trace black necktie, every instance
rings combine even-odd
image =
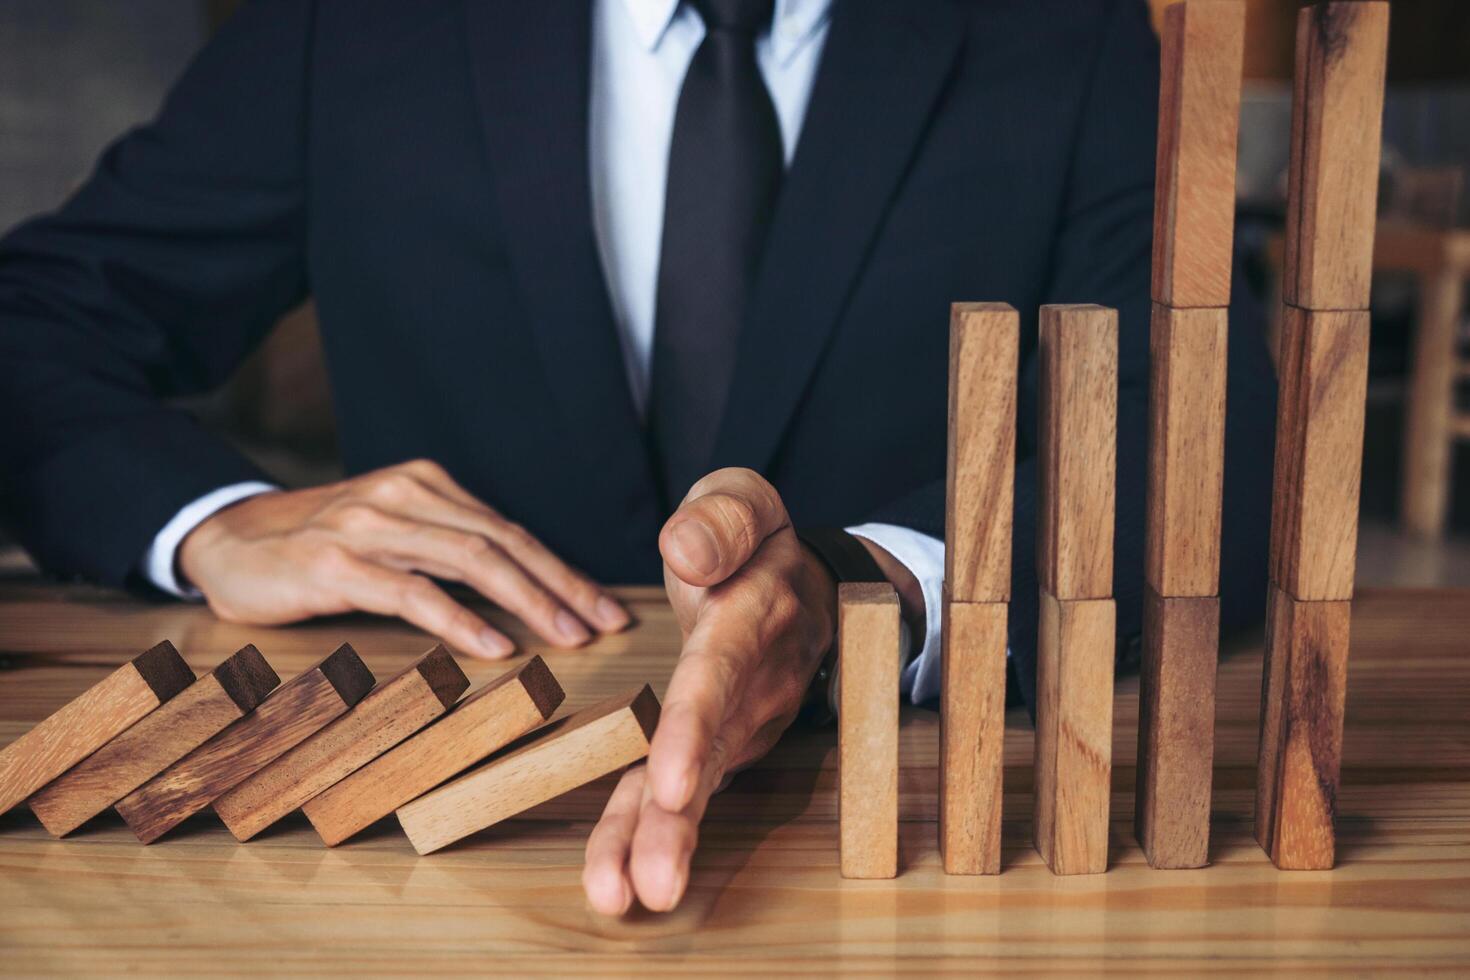
[[[730,385],[741,322],[781,180],[783,160],[779,123],[756,62],[755,38],[771,21],[773,0],[691,0],[706,25],[706,36],[692,59],[678,98],[670,153],[656,303],[649,419],[669,506],[675,506],[708,465]]]

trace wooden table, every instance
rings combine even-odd
[[[151,847],[140,846],[114,815],[63,841],[52,841],[24,809],[0,818],[0,969],[6,972],[245,971],[400,973],[451,970],[571,973],[869,971],[995,968],[1017,971],[1244,972],[1276,967],[1340,972],[1423,967],[1470,971],[1470,591],[1365,591],[1356,602],[1343,780],[1340,865],[1334,872],[1275,872],[1250,837],[1260,666],[1258,643],[1228,644],[1220,675],[1213,866],[1197,871],[1150,871],[1131,834],[1138,682],[1118,683],[1111,870],[1103,876],[1053,878],[1029,845],[1032,734],[1023,712],[1012,712],[1008,726],[1003,874],[985,879],[943,876],[935,843],[937,720],[932,712],[905,708],[901,738],[901,875],[895,882],[845,881],[837,874],[833,731],[797,733],[712,803],[685,904],[674,914],[604,920],[588,912],[578,885],[584,839],[610,788],[605,780],[430,857],[418,858],[391,820],[338,849],[324,849],[299,814],[251,844],[239,845],[206,813]],[[228,626],[196,607],[146,604],[95,590],[15,582],[0,588],[0,742],[14,738],[131,653],[168,636],[197,668],[209,667],[246,641],[255,642],[285,677],[349,639],[381,677],[427,646],[427,638],[396,622],[353,617],[276,630]],[[661,692],[676,652],[676,628],[657,590],[627,591],[642,625],[587,652],[547,655],[575,706],[646,679]],[[495,666],[466,663],[476,682],[498,672]]]

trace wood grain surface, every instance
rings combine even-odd
[[[142,843],[151,843],[208,805],[225,792],[251,776],[355,705],[373,686],[375,679],[349,644],[343,644],[328,657],[274,691],[256,709],[117,802],[117,810]]]
[[[1117,311],[1093,305],[1050,305],[1041,307],[1039,343],[1040,373],[1037,544],[1038,579],[1045,590],[1060,599],[1105,598],[1112,595],[1114,519],[1115,515],[1118,365]]]
[[[940,852],[945,872],[952,874],[996,874],[1000,872],[1005,715],[1008,604],[1001,602],[978,603],[954,602],[946,594],[942,614],[942,688],[940,713],[939,832]]]
[[[1006,601],[1010,596],[1019,342],[1019,314],[1010,305],[995,303],[957,303],[952,306],[950,323],[947,452],[945,582],[951,596],[959,601]]]
[[[468,686],[469,681],[448,650],[438,644],[398,674],[372,691],[354,708],[215,800],[213,808],[238,840],[247,841],[301,805],[445,713]]]
[[[897,875],[899,755],[900,606],[896,592],[888,583],[842,583],[838,590],[838,621],[839,867],[844,878],[891,878]]]
[[[549,723],[516,748],[396,810],[402,829],[418,854],[428,854],[644,758],[658,718],[659,703],[648,684]]]
[[[1245,4],[1235,0],[1187,0],[1165,8],[1161,36],[1162,45],[1152,267],[1152,294],[1155,302],[1179,308],[1225,307],[1229,304],[1236,197],[1235,176],[1245,34]]]
[[[133,725],[30,799],[30,808],[53,835],[61,836],[69,833],[254,709],[279,683],[279,677],[254,646],[248,644],[207,674]]]
[[[1219,597],[1162,597],[1145,585],[1142,659],[1139,686],[1139,732],[1134,831],[1149,863],[1156,868],[1198,868],[1208,864],[1216,676],[1219,639]]]
[[[1367,310],[1370,294],[1389,23],[1389,4],[1380,0],[1340,0],[1306,6],[1298,14],[1289,172],[1283,292],[1287,304],[1311,310]]]
[[[1463,972],[1470,952],[1470,714],[1470,592],[1359,590],[1356,596],[1338,815],[1337,868],[1329,873],[1279,873],[1251,837],[1262,663],[1259,629],[1224,640],[1218,677],[1210,867],[1166,872],[1150,870],[1132,834],[1138,679],[1122,676],[1116,686],[1109,873],[1054,878],[1031,843],[1033,729],[1022,707],[1007,713],[1001,875],[968,878],[944,874],[937,841],[939,744],[937,711],[903,705],[900,729],[900,878],[882,881],[843,880],[837,868],[836,728],[796,729],[710,801],[684,903],[675,913],[606,920],[589,912],[580,881],[586,838],[612,787],[612,777],[581,787],[428,858],[420,858],[392,821],[377,824],[337,848],[326,848],[299,814],[244,846],[205,811],[151,847],[141,847],[121,819],[105,814],[65,841],[54,841],[25,809],[0,817],[0,942],[6,970],[17,975],[252,973],[398,975],[461,972],[571,976],[812,973],[1317,974]],[[145,602],[96,588],[13,579],[0,587],[0,745],[12,741],[162,636],[172,636],[201,672],[248,641],[258,643],[285,677],[307,669],[345,638],[379,677],[391,677],[431,642],[402,622],[368,616],[339,617],[289,628],[262,629],[219,622],[201,605]],[[639,625],[575,651],[554,650],[488,603],[466,600],[529,653],[545,655],[575,710],[647,680],[662,695],[679,652],[679,628],[659,588],[618,589]],[[462,662],[477,686],[503,673],[505,663]]]
[[[151,711],[178,694],[196,679],[194,673],[166,639],[119,667],[0,750],[0,813],[10,810],[114,738]]]
[[[531,657],[455,705],[448,714],[305,803],[302,809],[325,844],[333,847],[478,762],[545,722],[565,699],[565,693],[540,655]]]

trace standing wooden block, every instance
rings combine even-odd
[[[1369,305],[1386,67],[1389,6],[1387,2],[1323,2],[1302,9],[1298,14],[1283,291],[1287,304],[1313,310],[1366,309]]]
[[[1017,387],[1019,347],[1019,313],[1009,305],[996,303],[957,303],[952,306],[950,326],[945,575],[949,595],[958,602],[1005,602],[1010,596]]]
[[[886,583],[844,583],[839,586],[838,638],[840,870],[844,878],[894,878],[897,873],[898,818],[898,749],[900,650],[900,607],[895,589]]]
[[[1145,588],[1143,655],[1141,667],[1139,741],[1136,788],[1135,830],[1149,864],[1156,868],[1199,868],[1208,863],[1216,676],[1219,632],[1219,599],[1215,597],[1161,597],[1151,588]]]
[[[1107,870],[1111,767],[1112,713],[1116,608],[1112,599],[1060,600],[1042,589],[1040,595],[1040,619],[1037,676],[1034,841],[1036,847],[1055,875],[1102,873]]]
[[[342,644],[333,654],[270,694],[255,710],[120,800],[116,807],[140,841],[149,844],[351,708],[373,687],[374,677],[349,644]]]
[[[164,641],[121,666],[0,751],[0,813],[10,810],[190,685],[196,676],[169,641]]]
[[[1281,335],[1280,390],[1276,436],[1271,552],[1272,580],[1293,597],[1302,600],[1341,600],[1351,598],[1354,581],[1369,345],[1369,319],[1367,311],[1316,312],[1286,306]]]
[[[1105,598],[1112,595],[1113,540],[1115,507],[1118,364],[1117,311],[1093,305],[1047,305],[1040,310],[1040,412],[1038,470],[1038,577],[1045,590],[1060,599]]]
[[[1188,0],[1165,8],[1162,31],[1162,54],[1151,292],[1156,302],[1176,307],[1225,307],[1229,304],[1235,202],[1235,174],[1245,29],[1245,4],[1237,0]]]
[[[102,747],[32,798],[29,804],[48,831],[57,837],[69,833],[254,709],[279,682],[279,678],[255,647],[248,645]]]
[[[1329,870],[1336,860],[1334,823],[1340,772],[1351,612],[1349,601],[1298,601],[1273,585],[1269,599],[1257,780],[1255,837],[1279,869]]]
[[[418,854],[428,854],[476,832],[644,758],[659,716],[659,704],[650,687],[644,686],[549,723],[522,746],[399,808],[396,813],[403,828]]]
[[[1159,594],[1167,596],[1210,596],[1218,593],[1223,478],[1228,312],[1224,309],[1178,309],[1154,304],[1151,333],[1151,379],[1146,541],[1146,579]]]
[[[286,752],[274,762],[215,800],[214,809],[237,839],[245,842],[318,794],[444,714],[468,686],[469,681],[444,646],[436,646],[402,672],[372,692],[346,714]]]
[[[308,801],[302,808],[326,846],[335,846],[393,811],[478,762],[545,722],[564,699],[564,692],[541,657],[536,656],[477,691],[435,723]]]
[[[954,601],[945,596],[942,614],[942,701],[940,715],[941,756],[939,833],[943,869],[950,874],[999,874],[1006,680],[1007,604],[1002,602],[966,603]]]

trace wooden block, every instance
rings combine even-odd
[[[948,591],[956,601],[1007,601],[1010,595],[1019,338],[1019,315],[1012,306],[998,303],[957,303],[952,306],[950,327],[945,574]]]
[[[1257,778],[1255,837],[1280,869],[1323,870],[1332,868],[1335,860],[1335,816],[1341,762],[1351,611],[1350,601],[1298,601],[1273,585],[1269,597]]]
[[[1035,846],[1055,875],[1102,873],[1107,870],[1111,767],[1113,681],[1115,658],[1115,605],[1112,599],[1060,600],[1043,589],[1040,593],[1040,618],[1037,678],[1034,834]]]
[[[549,723],[524,744],[397,809],[397,817],[418,854],[428,854],[476,832],[644,758],[658,718],[659,704],[650,687],[646,685]]]
[[[333,654],[270,694],[256,709],[120,800],[115,806],[141,842],[149,844],[351,708],[371,690],[375,678],[349,644],[342,644]]]
[[[1146,540],[1146,581],[1163,596],[1210,596],[1218,594],[1224,452],[1228,312],[1224,309],[1178,309],[1154,304],[1151,334],[1151,377]]]
[[[130,727],[30,799],[30,807],[50,833],[58,837],[71,832],[253,710],[279,682],[278,676],[254,646],[245,646],[214,669]]]
[[[845,878],[894,878],[897,873],[898,820],[898,749],[900,654],[900,609],[896,591],[886,583],[844,583],[839,586],[838,637],[839,830],[841,875]]]
[[[1245,29],[1245,4],[1235,0],[1188,0],[1165,8],[1161,33],[1162,51],[1151,292],[1156,302],[1176,307],[1224,307],[1229,305],[1235,203],[1235,175]]]
[[[246,841],[445,713],[468,686],[469,681],[444,646],[436,646],[396,676],[378,687],[347,713],[279,757],[278,759],[215,800],[214,810],[239,841]]]
[[[1281,332],[1280,390],[1276,436],[1271,549],[1272,580],[1297,600],[1338,600],[1351,598],[1354,580],[1369,346],[1369,317],[1367,311],[1317,312],[1286,307]]]
[[[946,596],[942,612],[942,701],[940,713],[941,753],[939,835],[944,870],[950,874],[999,874],[1006,679],[1007,603],[957,603]]]
[[[1118,368],[1117,311],[1093,305],[1047,305],[1040,310],[1040,414],[1038,468],[1038,578],[1045,589],[1059,599],[1108,598],[1112,593],[1115,499]]]
[[[541,657],[535,656],[465,699],[439,721],[371,762],[306,803],[302,809],[326,845],[336,845],[544,723],[565,698],[563,690]]]
[[[1283,288],[1286,303],[1313,310],[1366,309],[1369,305],[1386,67],[1389,3],[1356,1],[1319,3],[1298,11]]]
[[[1141,667],[1139,741],[1136,786],[1135,831],[1149,863],[1155,868],[1196,868],[1208,865],[1215,708],[1215,689],[1219,635],[1219,599],[1215,597],[1162,597],[1146,586],[1144,602],[1143,657]]]
[[[0,751],[0,813],[10,810],[190,685],[196,676],[169,641],[163,641],[120,667],[42,721]]]

